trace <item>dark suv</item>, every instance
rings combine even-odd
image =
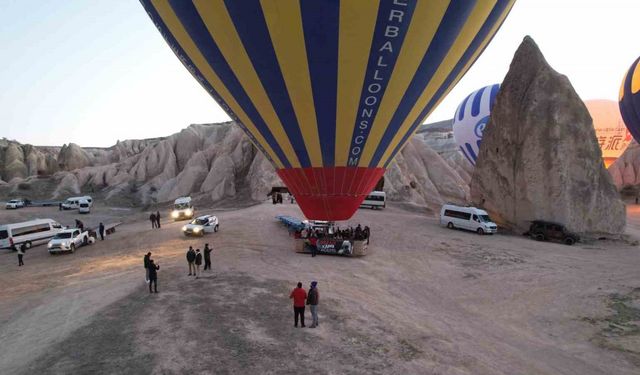
[[[572,245],[580,239],[576,234],[570,232],[561,224],[550,222],[537,220],[532,222],[528,234],[534,239],[540,241],[559,241],[567,245]]]

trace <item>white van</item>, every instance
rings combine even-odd
[[[89,214],[91,210],[91,204],[88,200],[84,199],[82,199],[79,201],[79,205],[78,210],[80,214]]]
[[[192,219],[194,215],[194,209],[192,205],[192,201],[191,197],[179,197],[174,202],[174,208],[171,213],[171,217],[174,221],[177,220],[181,220]]]
[[[4,225],[0,225],[0,248],[11,248],[15,249],[23,244],[27,249],[38,244],[47,242],[63,229],[62,225],[55,221],[50,219],[37,219],[29,221]]]
[[[79,197],[73,197],[67,198],[67,200],[63,203],[62,204],[62,209],[67,210],[79,209],[80,205],[80,201],[84,200],[88,202],[90,207],[92,206],[92,198],[89,196],[81,196]]]
[[[365,207],[369,207],[373,209],[382,209],[386,207],[386,193],[383,191],[373,191],[368,195],[367,195],[363,201],[360,206],[361,208]]]
[[[492,222],[487,212],[483,210],[473,207],[465,207],[448,204],[444,204],[441,210],[440,219],[441,225],[446,226],[451,229],[458,228],[474,231],[481,235],[487,233],[492,234],[497,232],[497,225]]]

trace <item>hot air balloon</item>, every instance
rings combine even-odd
[[[636,141],[640,141],[640,59],[638,57],[632,65],[623,80],[620,91],[619,100],[619,106],[622,117],[627,128],[633,136]]]
[[[494,84],[475,91],[465,98],[457,108],[453,122],[453,129],[454,139],[462,152],[472,165],[475,165],[476,160],[479,153],[479,149],[485,127],[489,120],[491,111],[493,107],[500,85]]]
[[[619,105],[615,101],[609,100],[586,100],[585,104],[592,118],[596,134],[602,153],[604,163],[607,168],[625,151],[632,138],[630,133],[626,128],[620,113]]]
[[[480,55],[497,31],[516,0],[440,1],[393,0],[191,0],[140,0],[162,35],[185,66],[209,93],[245,131],[253,142],[275,166],[278,174],[293,194],[307,218],[332,221],[349,219],[366,195],[373,189],[394,157],[426,117],[456,84]]]

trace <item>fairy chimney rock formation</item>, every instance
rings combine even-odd
[[[536,44],[530,37],[526,37],[518,49],[502,85],[485,132],[471,183],[471,198],[474,204],[484,207],[497,223],[518,233],[526,231],[532,220],[546,220],[562,223],[570,230],[588,237],[593,237],[622,234],[626,224],[625,207],[611,178],[604,166],[590,115],[566,76],[559,74],[550,67]]]

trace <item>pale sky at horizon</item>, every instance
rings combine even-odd
[[[35,145],[60,145],[71,142],[85,146],[111,146],[118,140],[167,136],[193,123],[227,122],[228,117],[182,65],[164,41],[137,0],[67,0],[63,1],[0,0],[0,60],[4,63],[0,72],[0,136]],[[525,35],[532,35],[549,62],[558,72],[567,75],[582,99],[617,99],[619,86],[625,72],[640,53],[637,26],[640,0],[518,0],[507,20],[485,52],[458,85],[426,121],[431,122],[452,118],[460,101],[471,92],[486,85],[501,82],[508,69],[513,54]]]

